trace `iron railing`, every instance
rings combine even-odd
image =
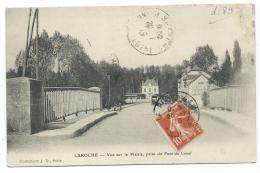
[[[94,111],[100,109],[101,109],[101,102],[100,95],[101,95],[100,91],[92,90],[84,88],[76,87],[45,87],[44,90],[44,122],[47,123],[55,120],[62,119],[65,121],[65,118],[70,115],[74,114],[78,115],[79,112],[83,112]]]

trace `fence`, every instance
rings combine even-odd
[[[235,111],[240,112],[245,112],[250,110],[255,109],[255,87],[252,85],[245,85],[243,86],[230,86],[219,88],[213,89],[211,90],[209,95],[210,99],[209,100],[209,104],[211,108],[223,108],[223,109]]]
[[[65,117],[74,114],[78,115],[79,112],[96,111],[94,110],[101,109],[101,102],[100,95],[101,95],[100,91],[92,90],[83,88],[75,87],[45,87],[44,90],[44,122],[47,123],[56,120],[61,119],[65,120]]]

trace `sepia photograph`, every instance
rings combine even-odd
[[[8,167],[27,166],[48,166],[162,164],[210,163],[256,163],[256,45],[255,34],[255,4],[225,4],[195,5],[118,6],[38,7],[5,8],[6,29],[5,37],[6,53],[6,116],[7,138],[7,163]]]

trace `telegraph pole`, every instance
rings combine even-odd
[[[39,23],[39,19],[38,14],[39,16],[39,11],[37,7],[35,14],[36,12],[36,78],[38,81],[39,77],[39,62],[38,47],[38,37],[39,37],[38,33]]]
[[[28,24],[27,31],[26,42],[25,51],[23,65],[23,69],[22,76],[25,77],[25,73],[27,64],[27,58],[28,44],[29,31],[30,27],[31,12],[31,8],[30,7],[29,12]]]
[[[32,38],[34,29],[35,21],[36,20],[36,52],[36,79],[40,78],[39,77],[39,72],[38,61],[39,63],[38,54],[38,22],[38,8],[34,11],[34,15],[32,23],[31,30],[30,29],[30,23],[32,10],[30,7],[29,14],[28,24],[27,33],[26,41],[25,54],[23,64],[23,71],[22,76],[25,77],[26,73],[27,64],[29,55],[29,50],[31,46]],[[30,34],[30,39],[29,37]]]
[[[110,75],[107,75],[109,84],[109,103],[110,105],[111,97],[110,84]]]

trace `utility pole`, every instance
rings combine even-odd
[[[27,64],[27,58],[28,44],[29,31],[30,27],[31,12],[31,8],[30,7],[29,12],[28,24],[27,31],[26,42],[25,51],[23,65],[23,69],[22,76],[25,77],[25,73]]]
[[[125,90],[124,92],[124,87],[122,87],[122,96],[124,100],[124,94]]]
[[[111,97],[110,84],[110,75],[107,75],[109,84],[109,103],[110,105]]]
[[[36,71],[38,71],[37,67],[38,65],[38,8],[35,10],[33,19],[31,29],[30,31],[30,22],[32,9],[30,7],[29,16],[27,32],[26,42],[25,55],[23,65],[23,71],[22,76],[25,77],[26,73],[27,64],[29,55],[29,50],[31,46],[32,39],[34,28],[34,26],[36,18],[37,18],[37,22],[36,26],[37,24],[36,46],[36,60],[37,64],[36,67]],[[37,76],[38,74],[36,73],[36,80],[38,76]],[[30,34],[30,39],[29,37]]]
[[[35,14],[36,13],[37,13],[36,16],[36,78],[38,81],[39,77],[39,62],[38,47],[38,37],[39,37],[38,33],[39,23],[39,19],[38,14],[39,16],[39,11],[37,7]]]

